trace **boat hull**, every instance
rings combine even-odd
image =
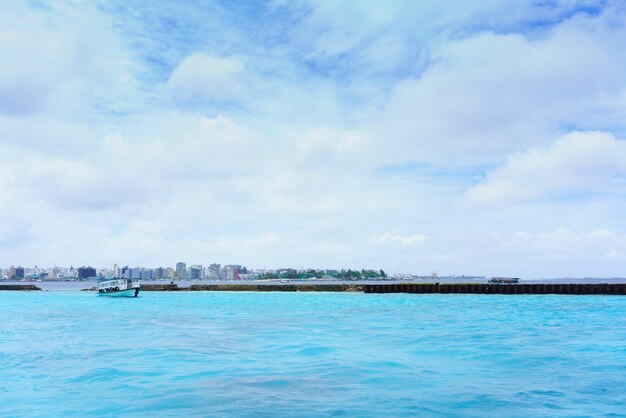
[[[128,289],[116,291],[106,292],[98,292],[99,297],[100,296],[115,297],[136,297],[139,293],[140,288],[132,288]]]

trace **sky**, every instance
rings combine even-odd
[[[534,278],[626,276],[626,50],[626,4],[622,1],[555,0],[287,1],[147,1],[127,0],[87,1],[3,0],[0,9],[0,266],[94,265],[171,266],[180,260],[191,264],[234,263],[254,268],[381,268],[390,273],[499,275]]]

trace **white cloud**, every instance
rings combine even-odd
[[[606,254],[606,258],[609,260],[624,260],[626,259],[624,251],[621,251],[616,249],[612,249]]]
[[[217,240],[216,246],[223,248],[240,250],[242,249],[264,247],[268,245],[273,245],[278,242],[280,238],[278,234],[273,233],[269,232],[259,237],[253,238],[247,238],[239,240],[235,240],[228,238],[221,238]]]
[[[234,58],[224,58],[202,53],[194,53],[186,58],[173,70],[167,83],[168,87],[173,94],[182,98],[197,99],[227,100],[236,98],[242,94],[242,89],[240,79],[244,70],[244,66],[240,59]]]
[[[626,54],[618,40],[626,37],[626,25],[615,22],[626,23],[626,12],[610,10],[597,17],[577,16],[554,27],[545,36],[533,37],[519,33],[496,33],[487,31],[440,42],[429,49],[426,69],[417,76],[408,77],[398,82],[381,114],[377,116],[371,128],[375,137],[381,138],[380,157],[394,161],[409,161],[482,164],[489,163],[503,154],[528,146],[547,144],[558,133],[572,126],[595,129],[624,129],[626,80],[621,76],[626,70]]]
[[[516,234],[511,237],[499,237],[500,247],[525,258],[530,262],[540,264],[547,264],[574,263],[578,262],[581,271],[569,273],[573,276],[592,276],[602,275],[598,272],[594,273],[594,268],[599,270],[598,266],[589,268],[593,264],[602,260],[616,262],[622,260],[624,244],[626,246],[626,235],[619,233],[615,233],[602,229],[590,231],[561,227],[553,230],[539,230],[532,233]],[[552,273],[558,275],[558,269]]]
[[[394,235],[389,233],[385,233],[381,235],[372,239],[372,241],[382,244],[397,242],[403,245],[408,245],[424,241],[427,237],[423,234],[419,234],[408,236],[398,235]]]
[[[530,0],[522,0],[511,3],[494,0],[472,1],[453,0],[444,3],[434,0],[422,0],[417,5],[414,1],[401,0],[382,3],[377,1],[341,2],[330,2],[308,1],[287,4],[295,10],[294,14],[304,17],[293,30],[293,41],[297,49],[302,51],[306,60],[342,68],[359,69],[357,75],[373,73],[378,74],[401,72],[414,68],[416,59],[429,49],[432,42],[437,43],[448,38],[491,28],[501,33],[506,33],[530,22],[554,22],[582,7],[589,7],[588,1],[571,1],[546,4]]]
[[[592,230],[589,234],[589,237],[594,238],[601,238],[599,239],[610,237],[612,232],[604,229],[598,229],[593,231]]]
[[[535,148],[511,155],[503,165],[488,173],[483,181],[469,190],[467,194],[468,200],[475,203],[499,206],[511,203],[541,198],[555,198],[570,193],[581,193],[624,192],[624,180],[626,180],[626,141],[616,139],[612,134],[597,132],[578,132],[566,135],[558,139],[549,148]]]
[[[133,74],[138,69],[132,62],[132,57],[119,38],[111,29],[112,23],[110,18],[88,5],[65,5],[57,4],[44,9],[32,10],[24,4],[8,2],[2,8],[11,9],[11,5],[17,10],[0,14],[0,48],[3,52],[0,61],[0,114],[22,117],[44,112],[55,115],[71,112],[74,118],[80,117],[94,106],[111,107],[117,110],[127,107],[136,86]]]

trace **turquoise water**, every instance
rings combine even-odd
[[[238,292],[144,293],[137,299],[100,298],[89,292],[0,292],[0,416],[297,416],[597,416],[626,414],[626,298],[617,296],[383,295],[336,293],[242,293]]]

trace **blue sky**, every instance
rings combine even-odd
[[[620,1],[290,1],[160,1],[5,1],[0,10],[0,265],[107,264],[166,266],[182,260],[191,263],[241,263],[253,267],[379,268],[419,273],[505,275],[529,277],[580,276],[624,276],[626,257],[625,193],[626,189],[626,7]]]

